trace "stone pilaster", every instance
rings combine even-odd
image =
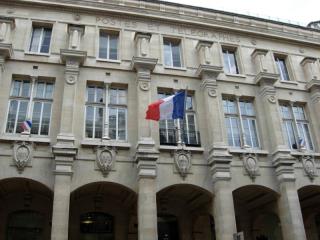
[[[82,51],[74,50],[62,49],[60,55],[61,53],[61,59],[65,64],[65,77],[63,97],[62,103],[61,122],[59,134],[57,138],[58,143],[63,143],[69,145],[67,146],[72,146],[74,143],[74,133],[73,135],[74,127],[74,109],[76,93],[76,87],[79,75],[80,66],[84,61],[86,57],[86,52]]]
[[[301,61],[300,65],[303,67],[305,74],[307,82],[309,82],[313,80],[320,80],[320,70],[318,66],[317,65],[317,58],[307,57],[306,57]]]
[[[135,159],[137,164],[138,174],[138,236],[139,240],[143,240],[158,239],[157,230],[157,215],[156,192],[156,178],[157,174],[156,169],[156,163],[159,154],[155,147],[155,143],[151,137],[151,129],[150,122],[145,119],[145,113],[148,105],[151,101],[150,91],[151,81],[151,73],[157,63],[157,59],[150,58],[149,53],[149,47],[151,34],[145,33],[137,33],[135,37],[136,51],[135,55],[132,60],[132,69],[136,70],[137,74],[136,82],[137,86],[138,134],[138,142],[136,148],[136,154]]]
[[[151,139],[140,140],[137,146],[136,159],[137,166],[138,170],[138,211],[138,239],[141,240],[158,239],[157,228],[157,214],[156,191],[156,178],[157,174],[156,167],[156,162],[158,158],[159,153],[155,149],[155,144]]]
[[[6,59],[10,59],[13,55],[13,51],[11,35],[12,31],[15,27],[15,22],[14,18],[12,18],[0,17],[0,83],[2,80],[2,74],[4,70],[5,66],[5,63]]]
[[[307,83],[306,87],[307,89],[310,93],[310,98],[311,102],[310,106],[312,114],[314,114],[315,118],[313,118],[317,120],[312,123],[315,125],[315,129],[320,129],[320,123],[318,120],[319,118],[320,120],[320,79],[312,79],[311,81]],[[316,133],[315,136],[317,138],[317,142],[319,146],[320,141],[320,137]]]
[[[53,146],[53,153],[55,158],[54,167],[55,180],[54,187],[54,197],[53,206],[52,221],[52,225],[51,240],[67,240],[69,227],[68,228],[69,218],[70,190],[72,173],[72,165],[77,152],[78,151],[74,147],[70,147],[59,145]]]

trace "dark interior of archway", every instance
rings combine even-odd
[[[207,212],[209,207],[212,200],[212,196],[204,190],[194,186],[190,185],[174,185],[161,190],[157,195],[157,205],[159,213],[167,214],[171,214],[169,210],[170,204],[173,204],[178,201],[181,208],[181,211],[185,211],[187,209],[190,213],[202,211]]]
[[[302,213],[305,213],[309,211],[318,212],[320,213],[320,204],[319,206],[320,198],[320,187],[312,186],[308,186],[299,190],[298,193],[299,198],[301,207]]]

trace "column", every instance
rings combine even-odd
[[[266,119],[265,123],[268,136],[268,146],[272,153],[272,161],[280,187],[280,197],[278,201],[279,216],[284,240],[305,240],[306,238],[303,221],[299,200],[295,184],[294,163],[296,162],[295,158],[291,156],[290,150],[286,144],[282,131],[282,123],[279,111],[278,101],[276,95],[276,89],[273,84],[279,79],[278,74],[273,73],[262,67],[267,65],[266,58],[260,55],[267,56],[269,51],[255,50],[252,55],[256,63],[260,63],[256,65],[257,69],[257,74],[255,80],[256,84],[260,86],[259,96],[256,100],[266,115]]]
[[[54,172],[55,176],[54,191],[53,210],[52,217],[52,221],[51,240],[68,240],[68,235],[69,225],[68,227],[69,219],[70,190],[72,174],[72,167],[73,161],[77,151],[73,148],[65,149],[53,146],[53,153],[55,157],[55,167]]]
[[[217,240],[229,240],[233,239],[233,235],[237,232],[236,225],[235,214],[232,191],[230,187],[230,182],[221,180],[214,183],[214,192],[213,209],[213,213],[215,225],[216,235]]]
[[[15,22],[14,18],[9,18],[5,17],[7,18],[0,18],[0,84],[2,80],[2,75],[5,68],[5,63],[6,59],[11,58],[13,54],[12,40],[11,38],[12,32],[15,27]]]
[[[306,240],[306,236],[305,232],[303,219],[300,204],[296,187],[294,181],[289,181],[287,182],[282,182],[280,185],[280,193],[281,195],[278,201],[279,215],[284,240]]]
[[[136,148],[135,162],[137,163],[138,173],[138,240],[154,240],[158,239],[157,230],[157,215],[156,192],[156,178],[157,174],[156,163],[159,154],[155,147],[155,143],[151,136],[151,127],[149,121],[145,120],[145,115],[148,104],[151,102],[150,90],[151,82],[151,72],[154,68],[158,59],[150,58],[149,53],[149,46],[151,34],[145,33],[136,33],[135,37],[136,51],[135,55],[132,60],[132,69],[136,70],[137,74],[136,82],[137,86],[137,103],[138,115],[137,119],[138,123],[138,142]]]

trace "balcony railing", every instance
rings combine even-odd
[[[177,137],[177,133],[176,129],[166,129],[162,128],[164,129],[159,129],[160,140],[160,144],[163,145],[171,145],[176,146],[178,138]],[[185,131],[182,134],[184,142],[187,146],[192,146],[197,147],[201,146],[200,139],[200,135],[199,131]]]

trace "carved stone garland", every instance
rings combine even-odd
[[[17,169],[20,174],[24,171],[24,169],[28,164],[31,158],[32,154],[32,144],[24,142],[16,142],[14,145],[14,152],[13,156],[14,164],[16,165]]]
[[[114,148],[111,148],[106,146],[104,147],[97,148],[96,155],[96,161],[97,165],[105,178],[111,170],[115,159],[116,152]]]
[[[303,155],[301,158],[301,163],[302,161],[303,168],[308,177],[312,180],[317,176],[316,167],[315,160],[314,162],[314,157],[309,155]]]
[[[176,167],[180,174],[182,178],[185,178],[191,167],[191,152],[183,149],[177,149],[179,150],[175,150],[174,157],[174,159]]]
[[[259,169],[258,160],[256,154],[250,153],[246,153],[242,155],[243,160],[244,168],[249,176],[252,180],[255,180],[256,176],[259,175]]]

